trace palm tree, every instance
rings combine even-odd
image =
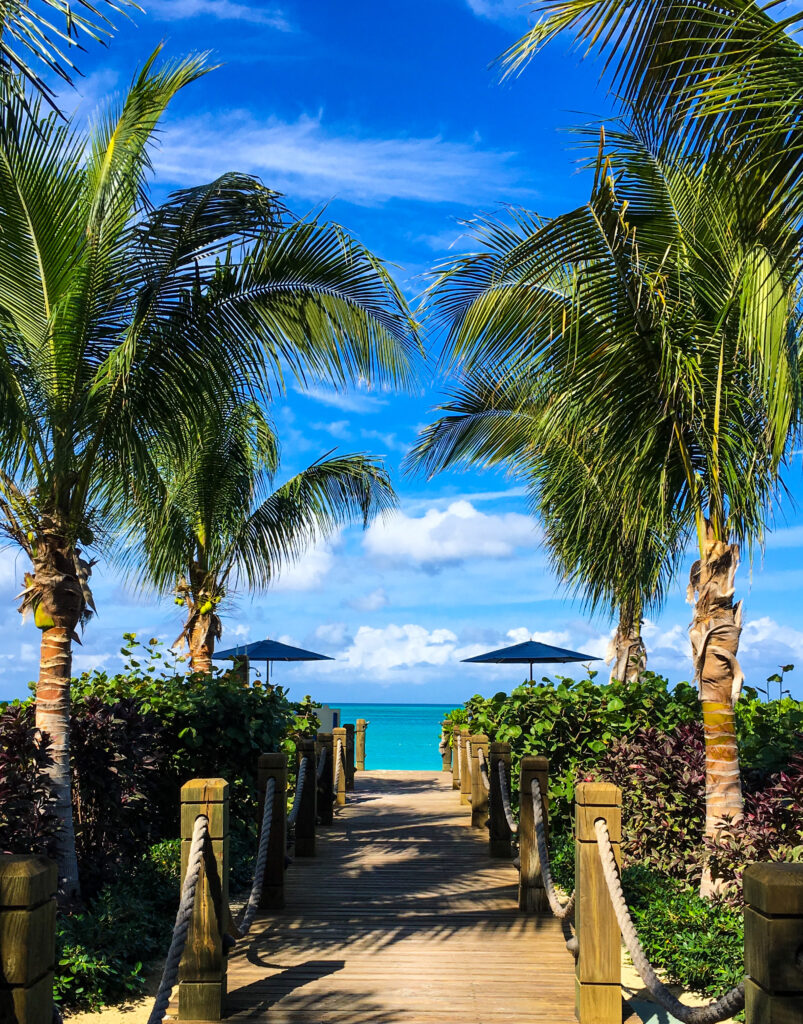
[[[149,494],[141,507],[145,532],[136,521],[131,524],[132,539],[144,546],[144,559],[136,547],[126,553],[137,567],[144,562],[150,579],[163,594],[174,592],[176,603],[186,607],[186,620],[176,645],[187,642],[193,671],[211,672],[215,643],[223,633],[218,607],[240,582],[250,590],[268,587],[283,567],[299,558],[311,545],[356,519],[366,525],[374,516],[395,506],[395,495],[383,467],[363,455],[341,455],[322,458],[272,491],[279,464],[278,440],[263,412],[253,403],[240,403],[206,420],[200,428],[188,420],[188,439],[182,449],[165,450],[159,458],[159,494]]]
[[[152,438],[181,438],[186,416],[202,420],[231,394],[249,390],[256,395],[281,386],[283,372],[314,380],[407,382],[416,342],[404,301],[379,262],[335,225],[291,221],[278,196],[251,177],[230,173],[211,183],[177,193],[155,210],[148,201],[149,143],[170,98],[206,71],[202,57],[157,66],[154,53],[120,104],[101,116],[89,136],[11,90],[0,96],[0,508],[5,532],[31,559],[20,611],[31,612],[42,636],[36,725],[52,737],[54,760],[51,777],[57,815],[61,818],[60,867],[65,892],[74,894],[77,884],[69,784],[69,689],[73,640],[94,607],[89,582],[93,561],[84,553],[110,534],[130,503],[130,481],[149,470]]]
[[[486,251],[454,260],[435,283],[431,303],[449,326],[448,360],[463,373],[503,364],[512,375],[533,377],[545,395],[539,430],[544,444],[597,439],[595,474],[606,480],[605,493],[619,495],[623,515],[637,536],[645,523],[679,549],[686,537],[695,536],[700,557],[691,570],[689,594],[695,606],[690,636],[706,734],[708,833],[743,812],[733,714],[742,679],[737,660],[742,606],[732,598],[740,544],[760,540],[769,501],[775,491],[799,408],[797,323],[799,234],[777,205],[769,209],[762,200],[775,183],[735,182],[725,158],[692,159],[639,123],[613,134],[609,151],[598,159],[591,200],[586,206],[544,223],[535,220],[523,238],[502,225],[488,237]],[[571,273],[572,289],[555,286]]]
[[[635,682],[646,669],[647,653],[641,631],[642,614],[649,608],[659,609],[675,570],[674,536],[663,537],[646,522],[631,523],[618,494],[609,487],[613,480],[597,470],[605,449],[598,435],[575,438],[546,429],[543,420],[549,417],[549,396],[538,376],[485,366],[460,375],[450,389],[452,399],[438,408],[443,415],[423,430],[406,463],[412,469],[422,469],[429,475],[466,463],[505,467],[528,485],[532,512],[542,522],[545,544],[555,571],[592,611],[601,607],[618,616],[617,628],[608,653],[612,678]],[[509,251],[525,241],[534,222],[520,214],[513,232],[508,225],[499,225],[499,245]],[[552,282],[552,289],[561,289],[568,300],[574,286],[572,273]],[[487,243],[497,232],[497,225],[488,221],[482,236]]]
[[[91,39],[101,41],[112,36],[115,27],[103,10],[125,16],[129,10],[142,10],[136,0],[103,0],[93,3],[85,0],[39,0],[39,5],[24,2],[4,2],[0,7],[0,75],[8,85],[15,75],[29,84],[52,105],[54,98],[53,91],[36,68],[45,68],[66,83],[72,85],[72,74],[78,70],[66,51],[70,48],[82,49],[82,40]],[[57,23],[63,19],[63,28]]]

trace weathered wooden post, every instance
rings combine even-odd
[[[489,801],[489,853],[491,857],[502,858],[512,858],[512,835],[505,812],[499,768],[500,762],[507,781],[507,792],[509,797],[511,790],[511,747],[509,743],[491,742],[488,755],[490,784]]]
[[[232,660],[232,674],[239,676],[243,686],[248,687],[250,679],[250,662],[247,655],[234,656]]]
[[[346,752],[347,734],[345,726],[333,729],[333,754],[332,773],[334,801],[338,806],[346,805]]]
[[[42,856],[0,854],[0,1021],[18,1024],[53,1024],[53,975],[55,960],[55,943],[57,868],[54,862]]]
[[[355,765],[355,725],[347,722],[344,726],[346,733],[345,758],[346,789],[349,791],[354,791]]]
[[[356,770],[365,771],[366,747],[366,731],[368,723],[365,719],[357,719],[356,724],[355,747],[355,752]]]
[[[333,820],[333,771],[334,757],[333,734],[320,732],[317,736],[317,745],[325,758],[322,777],[318,780],[318,816],[322,825],[331,825]]]
[[[452,771],[452,752],[449,740],[449,735],[447,731],[448,722],[443,720],[442,724],[440,745],[439,747],[442,759],[442,771],[447,772]]]
[[[481,770],[481,758],[480,751],[484,752],[486,764],[488,760],[489,746],[489,737],[484,734],[472,734],[470,738],[471,746],[471,778],[472,782],[471,795],[471,824],[473,828],[483,829],[487,827],[489,813],[488,792],[485,787]]]
[[[529,913],[539,913],[546,910],[548,903],[543,885],[540,860],[538,852],[533,810],[532,781],[537,778],[542,796],[542,810],[545,833],[548,837],[548,759],[540,756],[526,756],[521,759],[519,793],[520,804],[519,821],[519,855],[520,865],[519,888],[519,910]]]
[[[576,1015],[581,1024],[621,1024],[622,1014],[620,933],[602,870],[594,825],[598,818],[605,818],[616,859],[620,865],[621,821],[621,790],[613,784],[582,782],[576,788],[576,890],[575,925],[579,951],[576,967]]]
[[[268,783],[271,778],[275,780],[272,814],[259,910],[274,910],[284,908],[284,878],[287,848],[287,755],[283,753],[264,753],[258,758],[259,835],[260,837]]]
[[[743,874],[743,890],[745,905],[745,1016],[746,1024],[795,1024],[803,1019],[803,863],[758,863],[748,867]]]
[[[228,783],[222,779],[211,778],[190,780],[181,788],[181,877],[183,885],[196,818],[200,815],[207,816],[209,840],[204,851],[191,921],[179,970],[178,1020],[217,1021],[223,1018],[226,993],[226,969],[227,961],[224,937],[228,923],[229,791]]]
[[[316,777],[317,767],[315,755],[315,741],[308,736],[300,740],[297,745],[298,764],[299,770],[304,758],[308,758],[305,780],[299,797],[300,805],[295,827],[295,856],[300,857],[315,857],[317,805],[317,784]]]
[[[469,805],[471,801],[471,790],[472,784],[470,768],[470,760],[471,756],[470,743],[470,728],[467,726],[460,726],[461,738],[461,744],[460,751],[461,755],[460,774],[460,803]]]
[[[460,791],[461,787],[460,775],[461,757],[462,733],[458,725],[453,724],[451,736],[452,744],[452,786],[453,790]]]

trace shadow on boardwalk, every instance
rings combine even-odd
[[[229,966],[229,1020],[270,1020],[271,1024],[341,1022],[345,1024],[490,1024],[568,1024],[573,1021],[573,964],[557,924],[552,919],[521,916],[516,909],[517,877],[511,862],[488,858],[486,832],[469,828],[469,812],[452,790],[450,776],[437,772],[358,773],[355,791],[330,828],[320,829],[317,858],[296,860],[287,874],[286,910],[257,920],[248,943],[236,949]]]

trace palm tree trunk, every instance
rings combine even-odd
[[[214,652],[216,635],[213,613],[200,614],[199,612],[188,632],[189,651],[191,668],[193,672],[212,673],[212,656]]]
[[[741,602],[734,603],[734,578],[739,562],[739,546],[714,539],[708,526],[703,559],[693,564],[687,596],[694,607],[693,620],[689,630],[696,676],[698,682],[704,728],[706,772],[706,836],[714,836],[727,822],[737,822],[743,818],[743,804],[734,714],[734,705],[740,694],[743,676],[736,657],[741,629]],[[700,893],[706,895],[716,891],[716,882],[705,869]]]
[[[623,615],[620,620],[609,650],[609,658],[612,662],[610,681],[617,680],[628,683],[637,682],[647,666],[647,652],[640,630],[640,622],[636,619],[627,617]]]
[[[72,656],[72,630],[61,626],[53,626],[42,631],[40,655],[40,671],[36,694],[36,727],[50,737],[53,765],[48,771],[53,802],[53,810],[61,824],[56,843],[60,879],[59,888],[66,899],[74,899],[80,894],[71,795],[70,754],[70,687]]]

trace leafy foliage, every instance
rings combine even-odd
[[[50,792],[45,771],[51,762],[48,742],[44,741],[34,726],[33,706],[16,702],[0,709],[0,851],[11,853],[35,853],[53,856],[53,838],[58,827],[58,820],[52,813],[50,805]]]
[[[695,720],[699,712],[697,691],[685,682],[669,690],[666,680],[652,673],[645,673],[640,682],[627,684],[616,681],[599,685],[591,672],[588,678],[577,681],[559,677],[555,686],[547,679],[541,684],[524,684],[514,689],[510,695],[500,693],[491,698],[473,697],[465,703],[473,731],[485,733],[493,740],[512,743],[514,779],[523,755],[546,755],[550,761],[550,817],[554,832],[568,832],[571,828],[575,782],[594,767],[604,753],[616,739],[630,735],[643,723],[650,722],[663,731]]]

